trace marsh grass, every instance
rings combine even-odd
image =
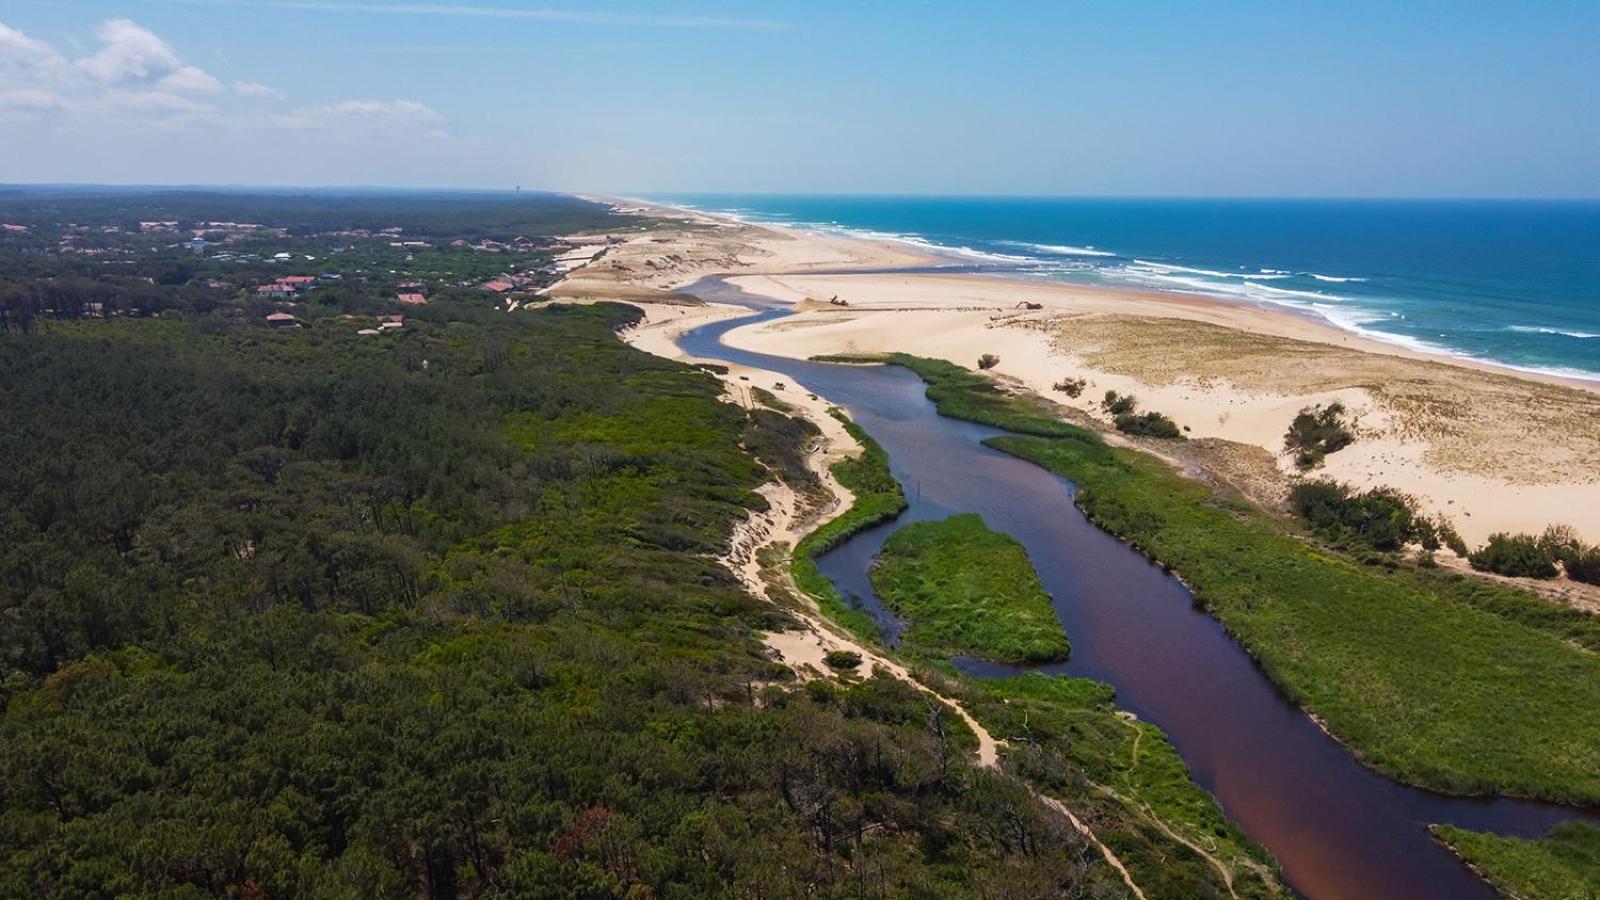
[[[1032,663],[1065,660],[1071,645],[1023,546],[1013,537],[990,529],[977,514],[964,514],[943,520],[910,524],[893,533],[869,574],[878,597],[910,622],[903,641],[926,649],[969,654],[1003,661]]]
[[[1528,840],[1470,831],[1452,826],[1435,826],[1434,833],[1506,896],[1529,898],[1569,898],[1573,900],[1600,897],[1600,828],[1580,822],[1569,822],[1556,826],[1544,839]]]

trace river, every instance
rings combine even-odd
[[[734,328],[788,314],[788,309],[710,277],[685,289],[704,300],[745,305],[755,316],[713,323],[683,334],[677,343],[689,355],[786,373],[800,387],[839,405],[887,451],[911,506],[900,518],[862,533],[817,560],[845,597],[857,596],[893,635],[899,625],[874,597],[866,572],[888,535],[906,523],[976,512],[991,526],[1023,543],[1072,642],[1071,659],[1043,670],[1090,678],[1114,685],[1119,705],[1165,731],[1199,783],[1216,797],[1226,814],[1276,857],[1291,888],[1312,898],[1494,898],[1494,892],[1432,838],[1425,826],[1435,822],[1531,838],[1570,818],[1600,816],[1552,804],[1516,800],[1456,798],[1401,785],[1368,770],[1276,690],[1256,664],[1192,598],[1183,585],[1086,519],[1072,502],[1073,484],[1037,466],[985,447],[981,441],[1002,431],[937,415],[918,376],[903,368],[829,365],[743,351],[723,345],[721,335]],[[961,666],[971,674],[987,677],[1021,670],[993,663],[966,661]]]

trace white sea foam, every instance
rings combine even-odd
[[[1030,256],[1007,254],[982,250],[968,246],[941,244],[916,234],[883,231],[841,225],[831,222],[827,223],[793,220],[784,222],[758,221],[754,224],[774,225],[793,228],[814,233],[864,240],[907,244],[929,252],[956,256],[990,262],[1017,263],[1039,262],[1036,258]]]
[[[1562,336],[1581,339],[1589,339],[1600,338],[1600,334],[1589,332],[1564,330],[1550,327],[1538,326],[1510,325],[1505,330],[1522,333],[1533,333]]]
[[[1335,327],[1361,337],[1432,355],[1492,364],[1510,370],[1581,380],[1600,382],[1600,372],[1562,367],[1520,365],[1480,356],[1410,335],[1392,333],[1372,326],[1385,321],[1405,320],[1407,316],[1391,310],[1379,311],[1364,307],[1353,298],[1318,291],[1296,290],[1262,282],[1305,276],[1322,283],[1366,282],[1367,278],[1262,268],[1254,272],[1228,272],[1136,259],[1128,264],[1110,265],[1088,259],[1120,256],[1116,253],[1091,247],[1013,242],[996,242],[1035,252],[1040,255],[1015,255],[937,243],[919,235],[847,227],[838,224],[798,221],[788,216],[776,216],[751,210],[700,210],[681,202],[667,205],[703,212],[744,223],[777,226],[862,239],[903,243],[936,253],[995,262],[1026,264],[1016,269],[1017,274],[1038,277],[1091,277],[1134,284],[1158,290],[1277,306],[1317,317]],[[1589,339],[1600,338],[1600,334],[1538,326],[1512,325],[1505,330]]]
[[[1252,286],[1261,291],[1281,296],[1305,298],[1313,300],[1330,300],[1338,302],[1342,302],[1350,299],[1343,296],[1316,291],[1308,291],[1283,288],[1272,285],[1262,284],[1256,284]]]
[[[1292,273],[1282,272],[1274,270],[1262,270],[1256,273],[1238,272],[1229,272],[1189,267],[1174,264],[1135,259],[1134,264],[1159,273],[1182,273],[1220,278],[1235,278],[1247,280],[1275,280],[1292,277]]]
[[[1117,253],[1096,248],[1092,246],[1077,246],[1011,241],[1002,241],[1003,244],[1031,250],[1041,253],[1060,256],[1111,257],[1117,257]]]
[[[1105,270],[1108,276],[1142,283],[1151,286],[1170,289],[1174,286],[1186,290],[1240,297],[1260,302],[1303,307],[1306,303],[1343,301],[1347,298],[1325,293],[1284,288],[1263,283],[1261,278],[1242,278],[1237,281],[1217,281],[1191,274],[1198,270],[1145,264]]]
[[[1408,335],[1398,334],[1367,326],[1385,319],[1374,312],[1350,307],[1318,306],[1314,304],[1314,312],[1336,327],[1378,342],[1399,346],[1416,352],[1456,359],[1489,364],[1514,371],[1579,380],[1600,382],[1600,372],[1566,367],[1522,365],[1458,350],[1442,344]],[[1403,315],[1389,312],[1387,317],[1404,319]],[[1441,333],[1440,338],[1449,337]]]

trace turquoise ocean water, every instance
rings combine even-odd
[[[943,247],[960,260],[1007,275],[1207,295],[1233,302],[1293,309],[1367,336],[1435,353],[1493,361],[1517,368],[1600,380],[1600,201],[1477,201],[1122,199],[677,194],[650,196],[653,201],[733,214],[743,219]]]

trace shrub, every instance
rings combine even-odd
[[[1325,406],[1303,408],[1295,417],[1285,437],[1285,448],[1295,453],[1296,464],[1303,469],[1314,468],[1328,455],[1347,446],[1354,441],[1355,435],[1345,417],[1346,410],[1342,404],[1336,401]]]
[[[1327,525],[1336,524],[1340,521],[1342,505],[1348,501],[1352,491],[1348,486],[1328,479],[1317,479],[1299,482],[1292,487],[1289,496],[1290,504],[1296,513],[1313,527],[1319,529]]]
[[[858,668],[862,661],[861,655],[853,651],[841,650],[828,650],[824,656],[824,662],[831,668],[838,670],[852,670]]]
[[[1380,550],[1396,550],[1418,537],[1418,517],[1409,498],[1392,489],[1378,488],[1352,497],[1351,515],[1347,515],[1346,522],[1365,541]]]
[[[1116,391],[1108,390],[1105,395],[1101,405],[1106,412],[1114,416],[1119,416],[1133,413],[1137,406],[1137,399],[1132,395],[1119,395]]]
[[[991,353],[986,353],[981,355],[978,361],[978,368],[981,370],[988,370],[993,368],[1000,362],[1000,358],[996,355]]]
[[[1290,490],[1290,505],[1315,531],[1337,541],[1357,541],[1379,551],[1396,551],[1408,543],[1417,542],[1430,551],[1437,548],[1443,538],[1442,527],[1419,515],[1413,498],[1389,488],[1380,488],[1358,493],[1347,486],[1325,479],[1300,482]]]
[[[1566,562],[1582,553],[1585,548],[1574,529],[1566,525],[1552,524],[1537,539],[1540,549],[1552,559]]]
[[[1485,546],[1470,554],[1469,561],[1474,569],[1515,577],[1550,578],[1557,574],[1553,557],[1533,535],[1497,533],[1492,535]]]
[[[1448,521],[1441,519],[1437,525],[1438,535],[1441,542],[1459,557],[1466,558],[1469,554],[1469,549],[1465,541]]]
[[[1052,387],[1056,390],[1065,393],[1070,397],[1075,398],[1079,397],[1088,384],[1084,378],[1066,378],[1056,382]]]
[[[1427,554],[1431,554],[1441,548],[1441,541],[1438,527],[1428,519],[1419,517],[1416,521],[1415,532],[1417,542]]]
[[[1600,547],[1585,545],[1572,527],[1565,525],[1551,525],[1538,537],[1538,547],[1553,561],[1559,561],[1570,579],[1592,584],[1600,584]]]
[[[1161,413],[1152,411],[1141,414],[1127,413],[1115,416],[1114,425],[1118,430],[1131,435],[1178,439],[1183,439],[1182,432],[1173,420]]]
[[[1573,580],[1591,584],[1600,584],[1600,547],[1591,546],[1583,549],[1564,561],[1566,573]]]

